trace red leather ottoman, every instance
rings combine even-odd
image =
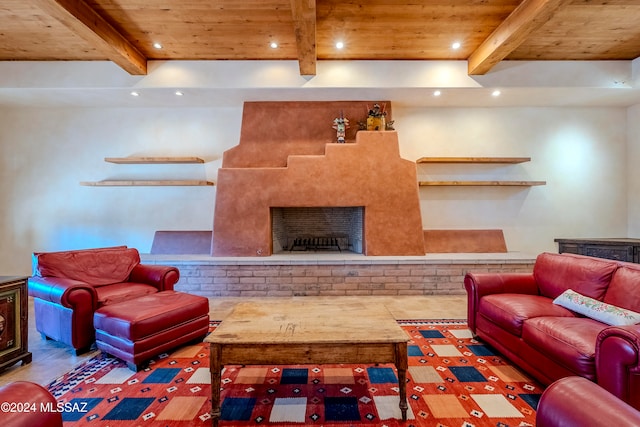
[[[115,304],[103,306],[94,313],[94,325],[96,332],[96,344],[99,349],[127,362],[130,369],[137,371],[143,362],[147,361],[157,355],[190,342],[201,341],[206,336],[209,326],[209,309],[208,298],[175,291],[163,291]]]

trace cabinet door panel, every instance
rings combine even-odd
[[[584,248],[584,255],[608,259],[622,261],[633,262],[633,246],[612,246],[602,245],[594,246],[586,245]]]

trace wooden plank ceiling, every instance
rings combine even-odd
[[[146,75],[148,60],[299,60],[301,75],[315,75],[317,60],[468,60],[469,74],[484,74],[502,60],[631,60],[640,57],[640,0],[243,0],[2,0],[0,7],[0,60],[73,60],[78,61],[111,60],[133,75]],[[336,41],[344,42],[344,49],[335,48]],[[459,49],[451,49],[454,42],[462,43]],[[162,49],[153,48],[153,43],[162,43]],[[278,48],[269,47],[272,42],[278,43]]]

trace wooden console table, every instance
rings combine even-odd
[[[32,360],[32,355],[28,350],[28,307],[27,278],[21,277],[0,276],[0,371],[20,361],[24,364],[29,364]]]
[[[559,254],[564,252],[590,256],[627,262],[640,263],[640,239],[620,238],[565,239],[558,238],[554,240],[559,246]]]

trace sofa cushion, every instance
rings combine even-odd
[[[67,278],[81,281],[96,286],[126,281],[134,267],[140,263],[140,258],[137,249],[124,246],[101,248],[69,251],[38,253],[33,254],[33,262],[34,274],[43,277],[49,276]]]
[[[617,326],[630,325],[640,323],[640,313],[628,310],[587,297],[571,290],[567,290],[555,299],[554,303],[595,320],[611,325]]]
[[[156,287],[146,284],[131,282],[125,282],[123,283],[118,283],[107,286],[101,286],[96,288],[98,307],[119,303],[143,296],[153,294],[159,292]]]
[[[554,304],[551,299],[542,296],[519,294],[493,294],[482,297],[479,303],[478,313],[504,329],[517,336],[521,336],[523,322],[528,319],[540,316],[555,316],[559,317],[563,316],[572,317],[576,316],[571,311]]]
[[[522,333],[522,339],[528,344],[554,361],[581,376],[591,379],[595,379],[595,355],[596,339],[599,333],[609,326],[598,321],[582,317],[537,317],[524,322]]]
[[[596,258],[564,253],[562,254],[543,253],[538,256],[534,265],[533,273],[541,294],[552,299],[556,298],[566,290],[571,289],[581,294],[595,299],[602,300],[613,275],[618,266],[616,262]]]
[[[604,298],[603,302],[630,310],[640,312],[640,292],[638,292],[640,285],[640,265],[634,264],[622,264],[616,271],[613,276]]]

